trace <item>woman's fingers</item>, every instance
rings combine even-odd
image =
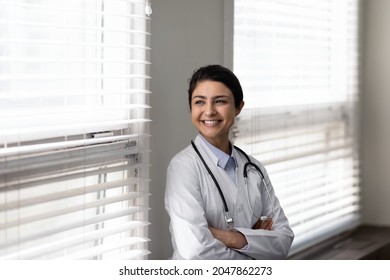
[[[258,229],[271,230],[272,228],[273,222],[271,218],[269,218],[264,220],[258,219],[258,221],[253,225],[252,229]]]

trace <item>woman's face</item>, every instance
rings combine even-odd
[[[215,146],[221,148],[221,145],[227,144],[230,128],[233,126],[235,117],[240,113],[244,103],[242,101],[239,108],[235,108],[234,97],[230,89],[220,82],[206,80],[198,83],[193,92],[191,102],[192,108],[191,112],[192,116],[192,124],[196,127],[203,137]]]

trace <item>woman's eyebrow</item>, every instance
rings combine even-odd
[[[205,96],[199,95],[195,95],[197,96],[193,96],[192,99],[199,98],[203,99],[207,99],[207,97]]]
[[[229,96],[225,95],[216,95],[218,96],[213,96],[212,99],[225,98],[230,98]],[[193,96],[192,99],[198,98],[203,99],[207,99],[207,97],[205,96],[199,95],[195,95],[197,96]]]

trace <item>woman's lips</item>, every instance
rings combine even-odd
[[[218,120],[203,120],[202,122],[207,126],[214,126],[218,124],[218,123],[222,121]]]

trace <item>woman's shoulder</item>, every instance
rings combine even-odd
[[[167,172],[168,176],[171,174],[176,174],[174,175],[180,174],[188,179],[188,177],[197,176],[199,176],[199,170],[200,166],[197,158],[195,157],[197,156],[195,152],[191,146],[188,146],[182,150],[172,157],[172,158],[167,168]]]
[[[259,166],[259,167],[263,169],[264,167],[263,163],[258,159],[251,155],[245,152],[241,149],[238,148],[240,147],[235,146],[235,149],[238,154],[243,161],[246,162],[248,161],[248,156],[250,160],[250,161],[255,164]]]
[[[170,165],[175,164],[187,164],[191,162],[194,162],[196,154],[191,146],[192,145],[189,145],[180,151],[175,155],[174,155],[170,161]]]

